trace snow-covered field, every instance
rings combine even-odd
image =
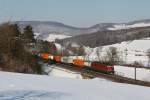
[[[82,77],[80,73],[79,72],[75,72],[65,69],[59,67],[61,66],[56,65],[58,66],[54,65],[50,65],[45,63],[43,66],[43,68],[44,72],[48,74],[49,76],[56,77],[70,78],[77,79],[82,79]]]
[[[121,75],[121,76],[130,78],[135,79],[135,68],[131,67],[119,66],[114,66],[115,68],[114,69],[116,73],[116,74]],[[136,79],[139,80],[146,81],[150,82],[150,69],[140,68],[136,68]]]
[[[0,72],[0,100],[150,100],[150,95],[149,97],[150,92],[150,88],[141,86],[126,84],[116,83],[102,79],[82,80],[84,79],[75,79],[61,78],[51,77],[43,75],[34,75],[24,74],[14,73],[4,72]]]

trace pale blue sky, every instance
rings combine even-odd
[[[143,19],[150,19],[150,0],[0,0],[0,22],[2,22],[10,20],[29,20],[54,21],[61,22],[65,24],[74,26],[83,27],[91,26],[98,23],[107,22],[126,22],[134,20]]]

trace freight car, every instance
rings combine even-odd
[[[64,63],[69,64],[73,64],[73,58],[68,57],[64,56],[66,57],[61,57],[61,62]]]
[[[40,55],[43,59],[48,60],[49,59],[49,55],[51,55],[47,53],[43,53]]]
[[[35,56],[39,57],[40,61],[41,59],[45,62],[48,62],[50,64],[55,64],[56,62],[54,60],[54,56],[48,53],[39,53],[39,54]]]
[[[75,65],[79,67],[85,67],[84,63],[85,61],[81,59],[74,59],[73,61],[73,65]]]
[[[54,61],[59,62],[60,64],[61,60],[61,56],[54,56]]]

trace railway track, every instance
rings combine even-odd
[[[80,68],[76,67],[73,65],[59,63],[55,64],[61,66],[61,67],[72,71],[79,72],[86,77],[91,78],[97,78],[95,77],[100,78],[104,78],[114,82],[123,83],[132,84],[137,85],[146,86],[150,87],[150,82],[141,81],[139,80],[135,80],[130,78],[124,77],[114,74],[106,74],[98,72],[84,68]]]

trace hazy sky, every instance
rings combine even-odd
[[[98,23],[105,22],[126,22],[134,20],[143,19],[150,19],[150,0],[0,0],[0,22],[2,22],[10,20],[28,20],[55,21],[62,22],[62,23],[74,26],[83,27],[91,26]]]

